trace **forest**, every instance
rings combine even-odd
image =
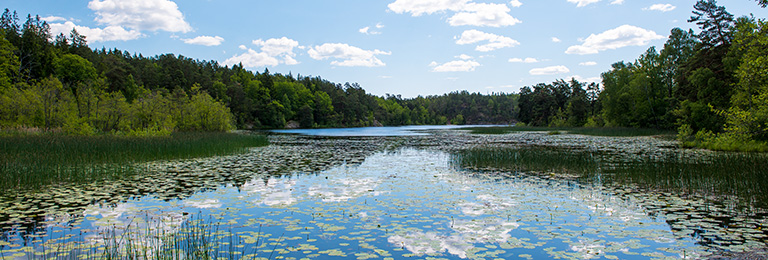
[[[678,28],[672,29],[666,42],[660,50],[651,47],[633,62],[615,62],[610,71],[602,73],[602,87],[595,85],[582,86],[577,82],[557,81],[551,84],[540,84],[522,89],[519,98],[519,121],[535,126],[618,127],[673,129],[678,130],[678,138],[684,145],[719,150],[768,151],[768,22],[751,16],[735,18],[714,0],[698,0],[688,22],[695,24],[701,31],[696,33]],[[759,1],[759,6],[766,7],[766,1]]]
[[[563,80],[523,87],[518,94],[497,93],[486,95],[464,91],[424,97],[404,98],[398,95],[374,96],[357,83],[334,83],[320,77],[249,71],[241,65],[223,66],[214,61],[203,61],[172,54],[149,57],[115,49],[89,49],[86,37],[74,30],[68,35],[50,35],[50,27],[37,16],[28,15],[22,25],[17,13],[6,9],[0,21],[0,128],[57,130],[80,135],[115,133],[135,135],[154,135],[180,131],[224,131],[232,129],[258,129],[460,124],[508,124],[518,122],[532,126],[609,127],[653,128],[676,130],[683,145],[725,150],[768,150],[768,27],[765,20],[751,16],[735,18],[714,0],[699,0],[694,6],[689,22],[700,28],[700,33],[674,27],[662,48],[651,47],[633,62],[618,61],[601,75],[602,84]],[[765,9],[767,2],[760,0],[757,4]]]
[[[0,20],[0,65],[0,129],[19,129],[61,130],[69,134],[90,135],[101,133],[116,133],[134,135],[162,135],[178,131],[224,131],[232,129],[255,129],[417,125],[424,124],[507,124],[515,121],[517,108],[517,95],[501,93],[486,95],[464,91],[432,96],[405,99],[398,95],[375,96],[368,93],[357,83],[333,83],[320,77],[273,74],[268,71],[254,72],[245,69],[242,65],[222,66],[214,61],[202,61],[178,55],[168,54],[149,57],[115,49],[92,50],[88,47],[86,37],[74,30],[68,35],[50,35],[49,25],[38,16],[29,15],[21,26],[17,13],[6,9]]]

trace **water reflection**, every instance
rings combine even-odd
[[[719,250],[735,251],[765,247],[765,215],[736,211],[708,200],[649,190],[631,183],[602,181],[573,177],[573,172],[553,170],[538,172],[524,172],[485,165],[464,165],[455,154],[442,151],[438,147],[381,149],[398,140],[364,139],[327,140],[311,139],[287,139],[282,144],[256,149],[244,155],[175,162],[160,162],[149,166],[147,175],[138,177],[143,183],[109,184],[108,189],[79,188],[85,196],[66,199],[56,193],[40,201],[40,206],[55,200],[70,208],[57,214],[52,207],[44,216],[46,225],[38,234],[52,234],[61,230],[74,235],[85,229],[84,245],[104,245],[110,232],[115,236],[126,234],[136,241],[145,241],[150,235],[190,232],[182,227],[193,215],[223,226],[221,238],[235,236],[244,255],[252,252],[257,257],[323,258],[333,256],[345,259],[376,257],[438,257],[452,259],[506,258],[602,258],[643,259],[651,257],[672,258],[698,258]],[[19,224],[0,246],[5,256],[12,256],[24,250],[23,239],[18,239]],[[164,243],[156,237],[144,244]],[[79,240],[71,237],[60,241],[71,242]],[[131,228],[148,232],[130,233]],[[157,193],[163,186],[172,189]],[[87,204],[88,196],[97,202]],[[18,223],[23,219],[9,217]]]

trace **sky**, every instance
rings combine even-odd
[[[147,56],[171,53],[201,60],[213,60],[228,66],[241,63],[249,70],[262,72],[267,67],[271,73],[321,77],[336,83],[356,82],[368,92],[380,96],[387,94],[409,97],[435,95],[464,90],[482,93],[517,93],[521,87],[573,78],[586,82],[599,82],[601,73],[610,70],[611,64],[620,61],[632,62],[652,46],[661,49],[673,27],[698,30],[695,24],[687,23],[696,0],[361,0],[19,0],[4,0],[5,8],[18,12],[23,24],[27,14],[38,15],[49,23],[53,34],[68,33],[74,28],[86,37],[90,48],[118,49]],[[758,18],[768,17],[768,9],[760,8],[754,0],[719,0],[718,4],[737,17],[753,14]]]

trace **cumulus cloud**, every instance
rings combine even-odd
[[[512,58],[508,60],[509,62],[516,63],[536,63],[540,61],[536,59],[528,57],[529,58]]]
[[[621,48],[631,46],[641,46],[649,44],[650,41],[664,38],[664,37],[655,33],[655,32],[638,27],[629,25],[623,25],[596,35],[592,34],[580,45],[570,46],[566,51],[567,54],[578,54],[582,55],[587,54],[596,54],[601,51]]]
[[[566,0],[571,3],[576,3],[577,5],[577,7],[581,7],[594,3],[601,1],[599,0]]]
[[[424,14],[430,14],[438,12],[443,12],[448,10],[457,11],[462,9],[470,0],[396,0],[396,1],[388,5],[388,8],[398,14],[409,13],[413,16],[420,16]]]
[[[461,55],[455,57],[463,60],[468,60],[473,59],[473,57],[465,54],[461,54]]]
[[[560,39],[556,37],[553,37],[551,38],[552,42],[558,43],[562,41]]]
[[[511,6],[514,7],[518,7],[522,6],[522,3],[518,0],[512,0],[510,3]]]
[[[200,45],[207,46],[216,46],[221,45],[221,44],[224,40],[225,39],[219,36],[199,36],[194,38],[188,39],[182,39],[182,41],[188,44]]]
[[[579,63],[579,65],[584,66],[593,66],[597,65],[597,63],[593,61],[586,61],[588,62],[583,62]]]
[[[451,26],[462,26],[466,25],[473,26],[501,27],[506,26],[511,26],[521,22],[521,21],[511,16],[508,12],[511,11],[507,5],[503,4],[469,3],[458,13],[447,20]]]
[[[279,60],[263,52],[258,52],[252,49],[248,49],[246,53],[234,56],[224,61],[223,65],[224,64],[228,66],[233,65],[240,63],[245,67],[275,66],[279,65]]]
[[[457,12],[448,19],[448,23],[453,26],[479,26],[498,27],[515,25],[521,21],[511,16],[509,7],[505,4],[474,3],[469,0],[398,0],[388,5],[389,10],[399,14],[409,13],[413,16],[420,16],[424,14],[431,14],[441,12]],[[518,0],[513,0],[510,4],[515,7],[521,4]]]
[[[550,75],[561,74],[570,72],[570,70],[565,66],[560,65],[558,66],[553,66],[541,68],[534,68],[528,72],[532,75]]]
[[[253,45],[260,46],[260,52],[249,48],[243,45],[239,46],[240,49],[246,50],[245,53],[231,57],[224,62],[225,65],[232,65],[240,63],[247,67],[276,66],[280,64],[293,65],[300,63],[294,59],[296,55],[293,51],[293,49],[299,47],[299,42],[286,37],[264,40],[260,39],[252,41]]]
[[[454,60],[456,61],[451,61],[443,64],[439,64],[434,61],[428,66],[433,67],[432,72],[467,72],[474,71],[476,67],[480,67],[480,63],[473,60]]]
[[[520,44],[519,42],[513,39],[506,37],[489,33],[487,33],[476,30],[465,30],[456,42],[456,43],[460,45],[473,44],[480,42],[487,42],[486,44],[478,45],[476,48],[477,51],[485,52],[492,51],[497,49],[516,46]]]
[[[391,55],[391,52],[387,52],[378,50],[367,50],[341,43],[327,43],[322,45],[311,47],[308,52],[311,58],[316,60],[335,59],[330,63],[335,66],[358,67],[376,67],[385,66],[386,64],[379,59],[376,55]]]
[[[89,42],[122,41],[133,40],[143,37],[143,34],[136,30],[126,30],[125,28],[118,26],[110,26],[103,28],[92,28],[83,26],[79,26],[69,20],[63,23],[49,23],[51,34],[56,35],[63,34],[68,36],[70,32],[74,29],[80,34],[86,36],[86,40]]]
[[[624,0],[615,0],[610,3],[612,5],[620,5],[624,3]]]
[[[649,7],[645,8],[642,9],[644,10],[648,10],[655,11],[668,12],[673,10],[676,9],[676,6],[669,4],[654,4]]]
[[[110,26],[118,26],[141,31],[156,31],[160,30],[172,32],[188,32],[192,30],[191,26],[187,23],[175,2],[167,0],[140,0],[132,1],[110,0],[94,0],[88,3],[88,8],[96,12],[96,22]]]
[[[64,22],[70,20],[62,17],[52,16],[48,16],[46,17],[42,17],[41,19],[49,23],[56,22]]]

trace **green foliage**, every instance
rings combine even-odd
[[[579,127],[584,125],[588,117],[592,116],[599,110],[595,109],[600,106],[598,98],[600,90],[599,86],[593,83],[586,86],[586,90],[584,84],[573,79],[569,82],[559,80],[550,84],[540,84],[533,86],[533,90],[529,87],[523,87],[520,92],[519,103],[519,112],[518,121],[535,126],[551,126],[555,127],[572,126]]]

